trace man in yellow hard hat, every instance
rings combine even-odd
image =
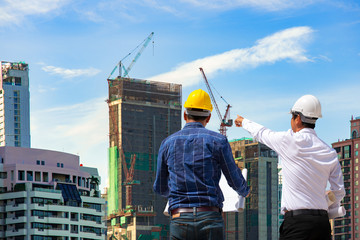
[[[229,185],[240,195],[244,197],[249,194],[249,188],[246,183],[239,168],[235,164],[230,146],[226,137],[218,133],[205,128],[211,117],[212,105],[208,94],[200,89],[192,92],[185,103],[184,120],[187,122],[183,129],[163,140],[159,150],[157,168],[157,173],[154,185],[154,191],[159,194],[168,198],[169,202],[169,214],[171,215],[170,230],[170,235],[171,239],[181,239],[192,240],[205,239],[222,240],[224,237],[224,223],[221,215],[224,197],[219,186],[221,172],[223,172]]]
[[[322,141],[317,135],[314,129],[317,119],[322,117],[320,101],[314,95],[304,95],[297,100],[291,109],[291,129],[283,132],[274,132],[261,125],[239,116],[235,121],[236,126],[241,127],[241,126],[260,142],[273,149],[280,155],[283,174],[283,179],[281,207],[281,211],[285,216],[284,221],[280,228],[280,240],[298,240],[302,239],[331,240],[331,228],[329,222],[328,210],[338,207],[345,194],[343,177],[336,151]],[[335,203],[329,206],[326,197],[326,189],[328,181],[330,184],[330,188],[336,198]]]

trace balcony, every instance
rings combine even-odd
[[[10,237],[22,236],[26,235],[26,229],[13,229],[11,230],[7,230],[5,233],[5,235],[7,238]]]

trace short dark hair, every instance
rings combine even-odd
[[[188,119],[196,121],[203,121],[207,119],[209,117],[207,116],[196,116],[188,114],[187,115]]]
[[[306,128],[310,128],[313,129],[315,128],[315,124],[308,123],[301,121],[303,126]],[[292,112],[292,118],[295,120],[297,117],[298,116],[302,114],[299,112]],[[301,119],[301,116],[300,117]]]
[[[304,122],[302,122],[302,123],[305,128],[309,128],[314,129],[315,128],[315,124],[308,123]]]

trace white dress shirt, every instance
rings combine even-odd
[[[328,204],[325,196],[326,194],[327,181],[329,181],[331,190],[335,195],[336,201],[333,205],[337,207],[345,195],[343,177],[336,151],[321,140],[317,136],[314,129],[305,128],[295,133],[290,129],[286,132],[275,132],[247,119],[243,119],[242,125],[256,140],[266,145],[278,153],[281,159],[283,178],[281,212],[300,209],[321,209],[328,210]]]

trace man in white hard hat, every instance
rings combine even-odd
[[[170,229],[170,238],[182,240],[220,240],[224,239],[224,222],[221,214],[224,198],[219,183],[222,171],[229,185],[240,195],[244,197],[249,194],[249,188],[240,170],[235,164],[230,146],[226,137],[218,133],[205,128],[210,119],[212,108],[211,100],[208,94],[200,89],[192,92],[187,99],[185,103],[184,120],[187,122],[183,129],[163,140],[159,150],[156,178],[154,184],[154,191],[168,198],[169,202],[169,212],[171,216]]]
[[[326,192],[327,182],[330,182],[330,188],[336,197],[336,201],[333,205],[338,207],[345,194],[343,178],[336,151],[322,141],[316,134],[314,129],[317,119],[322,117],[320,101],[312,95],[305,95],[298,99],[295,103],[290,112],[292,114],[291,123],[291,129],[285,132],[275,132],[268,129],[261,125],[239,116],[235,121],[236,126],[245,128],[255,139],[268,146],[278,153],[281,163],[283,171],[283,179],[281,211],[285,216],[284,221],[280,228],[280,239],[283,240],[287,239],[291,240],[310,239],[331,239],[331,229],[328,216],[328,207],[326,197]]]

